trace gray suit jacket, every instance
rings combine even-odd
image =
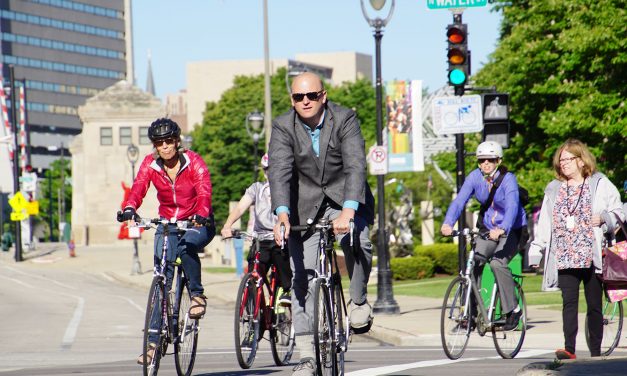
[[[269,152],[269,178],[273,211],[280,206],[287,206],[290,210],[290,220],[292,224],[305,224],[308,218],[315,219],[325,197],[340,207],[347,199],[359,202],[358,214],[372,225],[374,218],[374,199],[366,181],[366,171],[365,144],[355,112],[331,102],[327,102],[324,123],[320,133],[319,148],[319,157],[315,155],[310,135],[299,119],[294,109],[278,117],[273,121]]]

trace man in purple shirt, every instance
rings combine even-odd
[[[508,266],[509,262],[516,254],[523,227],[527,225],[525,210],[519,202],[519,194],[518,185],[515,175],[503,168],[499,169],[503,155],[503,151],[500,145],[493,141],[486,141],[479,145],[476,152],[479,168],[474,170],[468,175],[457,196],[448,209],[441,230],[442,235],[450,236],[453,230],[453,226],[459,217],[468,200],[473,196],[483,205],[487,201],[494,182],[498,179],[500,174],[505,174],[496,191],[492,201],[483,216],[483,222],[477,225],[489,232],[488,239],[478,238],[476,244],[474,277],[479,283],[486,261],[491,258],[490,265],[498,285],[503,311],[508,312],[504,329],[511,330],[516,328],[522,313],[515,296],[515,287],[511,271]],[[473,303],[473,313],[475,308]]]

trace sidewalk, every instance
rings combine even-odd
[[[124,246],[102,246],[76,247],[76,257],[70,259],[67,247],[64,243],[41,243],[36,250],[24,254],[24,263],[15,263],[13,249],[9,252],[0,252],[0,263],[40,270],[56,268],[103,275],[120,283],[148,290],[152,277],[152,249],[140,248],[139,255],[143,273],[139,275],[131,275],[133,256],[132,245]],[[378,340],[400,346],[440,346],[439,326],[441,299],[433,299],[398,295],[394,297],[400,308],[400,315],[376,315],[372,329],[368,335]],[[545,375],[615,375],[627,373],[627,356],[623,356],[625,343],[623,342],[619,352],[608,358],[589,358],[583,335],[584,315],[580,315],[580,328],[577,341],[580,359],[573,361],[564,361],[562,365],[555,370],[548,370],[553,365],[551,361],[532,363],[523,368],[518,374],[526,376]],[[544,349],[549,353],[564,346],[560,311],[542,309],[538,306],[531,306],[528,310],[528,327],[523,349]],[[209,273],[203,270],[202,279],[209,304],[229,304],[233,306],[239,284],[239,278],[230,273]],[[492,339],[472,334],[469,346],[493,348]],[[369,299],[374,304],[376,295]]]

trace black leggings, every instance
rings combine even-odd
[[[263,240],[259,242],[260,250],[260,262],[266,272],[272,265],[276,265],[279,276],[279,284],[285,290],[290,290],[292,281],[292,273],[290,265],[289,254],[286,246],[283,250],[278,246],[274,240]],[[249,252],[247,260],[249,265],[248,270],[252,271],[254,264],[254,253],[252,249]]]
[[[579,287],[582,280],[584,284],[584,292],[587,305],[587,316],[590,338],[591,352],[591,356],[599,356],[601,343],[603,334],[602,301],[602,296],[603,292],[601,282],[594,270],[594,265],[586,269],[569,269],[559,270],[558,275],[558,283],[562,293],[563,303],[563,328],[565,343],[565,349],[571,353],[575,354],[576,338],[578,330],[578,311]]]

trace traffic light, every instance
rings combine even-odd
[[[509,108],[509,94],[505,93],[484,93],[482,97],[483,123],[484,124],[482,141],[495,141],[500,144],[503,148],[508,148],[510,139]]]
[[[453,86],[455,90],[455,94],[460,96],[464,94],[464,87],[470,74],[470,51],[468,51],[467,30],[467,25],[460,22],[456,22],[447,26],[447,37],[448,47],[447,51],[448,69],[448,81],[449,85]]]

